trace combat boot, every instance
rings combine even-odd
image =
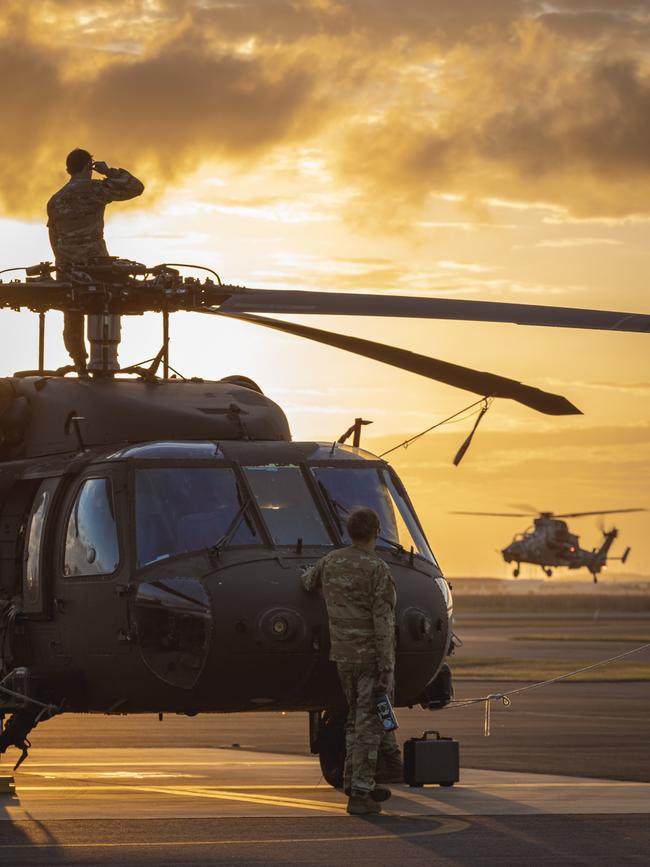
[[[375,802],[382,802],[388,800],[391,796],[391,790],[382,786],[377,785],[368,793],[368,797]],[[353,794],[350,786],[344,788],[344,793],[349,797]]]
[[[404,783],[403,764],[399,753],[384,755],[380,753],[378,760],[375,778],[377,783]]]
[[[381,812],[381,806],[379,802],[375,801],[367,795],[363,795],[351,794],[349,798],[346,810],[350,815],[358,815],[377,814]]]

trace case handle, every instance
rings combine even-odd
[[[441,739],[441,737],[439,731],[435,730],[427,730],[423,732],[422,739],[426,739],[428,735],[436,735],[437,740]]]

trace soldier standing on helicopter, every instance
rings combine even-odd
[[[387,564],[374,553],[380,527],[379,518],[371,508],[361,508],[351,512],[346,526],[353,545],[329,553],[303,574],[302,583],[309,592],[322,588],[328,613],[331,644],[330,659],[336,663],[340,681],[348,703],[344,788],[349,797],[347,812],[354,814],[378,813],[381,809],[379,802],[390,798],[390,790],[375,784],[377,758],[382,738],[382,726],[377,714],[374,696],[376,689],[392,692],[394,680],[395,650],[395,613],[396,595],[394,582]]]
[[[90,152],[77,148],[67,155],[66,168],[71,179],[49,199],[47,206],[49,238],[54,254],[59,278],[72,267],[86,265],[96,258],[109,256],[103,236],[104,226],[104,211],[107,203],[132,199],[142,194],[145,185],[125,169],[108,167],[105,162],[94,162]],[[67,312],[64,316],[64,340],[66,348],[80,372],[85,372],[87,355],[84,339],[84,315],[77,312]],[[105,177],[101,180],[92,179],[93,170]]]

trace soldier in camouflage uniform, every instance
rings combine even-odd
[[[330,659],[336,663],[340,681],[348,703],[344,787],[349,796],[347,811],[354,814],[376,813],[381,811],[379,802],[390,797],[390,790],[375,785],[375,771],[382,734],[382,726],[376,711],[374,694],[377,689],[391,691],[395,661],[395,585],[388,566],[374,551],[380,526],[378,516],[372,509],[362,508],[351,513],[346,524],[353,545],[329,553],[303,574],[302,580],[304,588],[312,592],[322,587],[328,613],[331,643]]]
[[[105,205],[113,201],[125,201],[141,195],[144,189],[143,183],[124,169],[108,167],[105,162],[94,162],[90,152],[76,148],[66,158],[66,168],[71,179],[48,200],[47,208],[49,236],[59,277],[63,276],[71,267],[87,265],[95,259],[109,256],[103,236]],[[64,343],[79,371],[85,371],[87,354],[84,342],[84,318],[81,313],[65,313],[64,322]],[[105,177],[101,180],[92,179],[92,169]]]

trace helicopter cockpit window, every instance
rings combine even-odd
[[[133,605],[133,611],[140,649],[146,663],[159,678],[175,686],[189,689],[196,683],[206,662],[212,625],[209,597],[198,579],[177,577],[139,583]]]
[[[157,441],[130,446],[112,454],[106,458],[107,460],[136,458],[141,459],[156,459],[161,458],[174,459],[178,458],[185,459],[209,459],[222,458],[223,455],[217,443],[210,441],[196,441],[192,442],[178,441]]]
[[[350,543],[346,528],[346,520],[349,513],[356,508],[367,507],[374,509],[379,517],[381,528],[378,547],[400,546],[408,551],[412,546],[415,552],[434,562],[434,558],[420,531],[408,506],[396,489],[394,484],[386,472],[375,467],[313,467],[312,470],[336,518],[343,540]]]
[[[380,473],[389,492],[395,507],[394,511],[399,542],[408,551],[412,546],[414,551],[432,562],[436,563],[435,558],[423,534],[418,525],[408,504],[398,489],[394,481],[386,470],[381,470]]]
[[[31,515],[27,532],[27,539],[23,578],[23,609],[29,613],[36,613],[42,608],[43,592],[41,577],[42,570],[43,534],[45,523],[59,479],[48,479],[42,483],[33,502]]]
[[[136,533],[137,561],[138,568],[172,556],[199,550],[221,544],[243,545],[260,544],[261,540],[255,529],[245,499],[240,493],[233,471],[224,467],[163,467],[138,469],[135,475]]]
[[[307,545],[331,545],[332,541],[326,529],[314,500],[309,490],[299,467],[289,466],[268,465],[244,468],[246,475],[266,524],[275,544],[280,545],[294,545],[299,537]]]
[[[108,478],[94,478],[85,480],[78,494],[68,520],[65,545],[64,576],[108,575],[115,571],[119,562],[119,548],[111,482]]]

